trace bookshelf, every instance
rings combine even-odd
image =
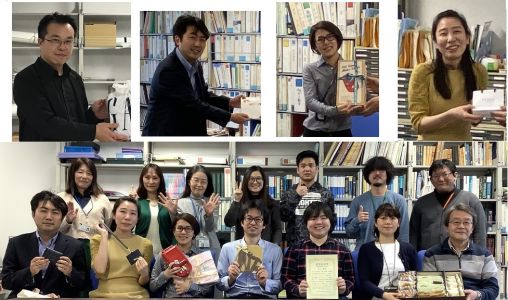
[[[319,21],[324,20],[330,21],[338,26],[344,38],[343,43],[339,51],[343,59],[347,60],[360,59],[367,59],[368,75],[377,76],[379,67],[379,52],[377,48],[376,30],[368,34],[364,28],[377,28],[372,23],[379,23],[378,18],[371,15],[378,10],[366,9],[378,7],[378,3],[366,2],[318,3],[279,2],[277,6],[277,106],[277,136],[289,137],[300,136],[303,132],[303,121],[307,116],[308,112],[305,102],[303,87],[303,70],[304,66],[319,59],[320,56],[312,52],[309,41],[310,27]],[[371,118],[363,118],[363,126]],[[378,127],[377,121],[372,126]]]
[[[141,30],[140,85],[140,112],[141,128],[143,128],[146,121],[146,113],[148,106],[152,76],[157,66],[175,47],[172,32],[172,27],[178,16],[185,14],[191,14],[203,19],[211,34],[200,61],[203,67],[205,81],[208,83],[208,89],[216,94],[231,97],[242,95],[249,97],[261,97],[261,15],[259,11],[195,11],[191,12],[141,11],[140,16],[142,26]],[[230,134],[245,136],[255,136],[261,134],[261,120],[251,120],[225,134]],[[224,128],[208,120],[207,125],[210,134],[224,134]]]
[[[246,169],[252,165],[259,165],[265,170],[269,192],[275,200],[280,200],[281,193],[298,180],[295,158],[299,152],[310,149],[318,152],[320,163],[317,180],[331,191],[335,198],[336,212],[340,220],[344,220],[349,211],[349,206],[353,198],[367,191],[369,187],[363,179],[363,165],[371,156],[382,155],[391,160],[395,167],[395,177],[389,189],[402,195],[408,200],[409,216],[416,198],[433,190],[428,173],[429,164],[436,158],[436,153],[440,153],[439,158],[448,155],[457,165],[459,174],[457,185],[476,194],[485,208],[489,241],[492,252],[496,253],[496,261],[501,265],[507,266],[507,222],[508,206],[506,201],[507,187],[506,165],[507,159],[507,144],[500,142],[419,142],[407,141],[385,142],[249,142],[209,142],[205,143],[185,142],[102,143],[100,155],[104,157],[113,157],[123,147],[144,149],[144,164],[134,165],[96,164],[98,169],[98,182],[106,190],[116,191],[126,194],[137,185],[139,174],[143,165],[151,161],[161,166],[166,177],[168,191],[176,197],[184,183],[183,179],[188,169],[200,161],[212,174],[215,189],[221,194],[221,204],[216,213],[221,242],[228,241],[234,238],[233,230],[223,225],[222,220],[231,203],[231,197],[236,182],[240,180]],[[68,164],[59,164],[61,168],[57,168],[58,190],[63,190],[65,186],[66,171]],[[354,240],[349,240],[339,222],[333,234],[354,249]],[[175,174],[172,181],[167,180],[170,174]],[[344,165],[347,160],[354,161],[349,165]],[[180,162],[174,158],[181,158]]]
[[[409,82],[411,75],[412,69],[405,69],[399,68],[398,71],[397,103],[398,111],[398,137],[402,140],[415,140],[419,137],[412,127],[408,108],[408,94]],[[494,120],[487,120],[481,122],[479,125],[471,129],[473,140],[498,141],[504,140],[506,133],[506,128],[501,126]],[[506,91],[506,71],[503,70],[498,72],[488,72],[488,89],[502,89]]]
[[[37,36],[37,24],[43,16],[55,12],[71,15],[75,20],[78,27],[76,34],[76,42],[72,56],[67,63],[74,70],[80,74],[83,79],[89,103],[107,97],[108,93],[112,91],[113,82],[122,82],[130,80],[130,46],[131,30],[130,3],[117,2],[111,3],[73,2],[51,2],[45,3],[17,2],[12,4],[12,30],[21,32],[32,33]],[[113,48],[101,47],[87,47],[85,40],[85,24],[116,23],[117,46]],[[15,74],[34,62],[39,55],[39,49],[36,38],[33,43],[12,42],[12,65],[13,81]],[[13,135],[17,136],[19,129],[19,121],[15,111],[15,106],[13,101]]]

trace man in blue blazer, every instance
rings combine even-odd
[[[204,50],[210,34],[204,22],[199,18],[188,15],[182,15],[176,21],[173,28],[173,38],[177,47],[158,65],[152,79],[149,103],[145,126],[143,130],[143,136],[207,136],[206,120],[210,120],[224,127],[230,121],[241,124],[248,120],[248,115],[241,113],[230,113],[229,108],[239,107],[242,96],[231,98],[224,96],[218,96],[208,91],[203,75],[203,69],[199,60]]]
[[[34,196],[31,201],[32,216],[37,228],[36,232],[19,235],[10,239],[7,248],[3,262],[3,267],[1,275],[3,287],[14,292],[10,295],[15,296],[21,289],[33,290],[37,288],[41,294],[66,298],[78,297],[78,293],[87,286],[88,279],[85,275],[85,256],[82,244],[78,240],[58,232],[61,224],[68,210],[65,201],[60,197],[48,191],[42,191]],[[47,255],[48,249],[62,253],[51,256]]]

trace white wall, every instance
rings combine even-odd
[[[4,255],[8,241],[9,236],[13,236],[36,230],[31,216],[30,201],[33,195],[40,191],[47,189],[55,191],[56,187],[56,176],[57,160],[56,155],[59,147],[59,143],[0,143],[0,164],[1,168],[0,177],[0,183],[2,194],[2,198],[0,202],[0,266]]]
[[[482,24],[487,21],[493,21],[490,30],[494,32],[492,53],[506,53],[506,0],[489,0],[485,1],[473,0],[427,0],[423,1],[419,0],[406,0],[406,12],[408,17],[418,20],[421,26],[431,29],[433,18],[440,12],[448,9],[452,9],[457,11],[465,16],[469,26],[473,28],[477,24]]]

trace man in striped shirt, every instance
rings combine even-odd
[[[460,271],[462,275],[464,284],[464,291],[468,300],[478,299],[487,300],[495,300],[499,292],[497,276],[497,267],[493,257],[489,250],[473,242],[470,238],[477,218],[475,212],[468,206],[461,203],[451,208],[445,216],[444,224],[447,228],[449,237],[443,243],[435,245],[426,251],[424,261],[424,271]]]
[[[346,246],[329,236],[334,227],[334,222],[333,213],[326,203],[318,201],[310,204],[304,212],[303,220],[309,232],[309,237],[298,242],[289,248],[284,257],[281,272],[281,279],[283,287],[287,293],[287,298],[306,298],[308,285],[306,275],[306,256],[320,254],[338,254],[338,262],[337,287],[340,299],[346,299],[354,284],[354,273],[351,252]]]

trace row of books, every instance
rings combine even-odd
[[[409,152],[409,161],[413,162],[417,165],[422,165],[429,166],[434,160],[446,158],[453,161],[456,165],[463,166],[495,166],[498,160],[497,153],[497,143],[493,142],[484,142],[472,141],[474,142],[456,143],[448,144],[444,142],[438,142],[434,145],[422,144],[413,144]]]
[[[259,33],[261,28],[261,16],[260,11],[215,11],[211,12],[204,12],[203,17],[206,24],[211,32],[222,33]]]
[[[307,111],[303,88],[303,78],[294,76],[277,76],[277,84],[278,88],[277,95],[277,107],[278,111],[301,112],[305,112]]]
[[[201,18],[202,16],[201,12],[195,11],[140,11],[140,30],[142,34],[172,34],[173,25],[178,17],[185,14],[193,15]]]
[[[237,89],[257,91],[261,89],[261,66],[257,64],[223,63],[212,63],[213,75],[210,81],[210,86],[231,89]]]
[[[140,29],[142,34],[172,34],[173,30],[173,26],[177,18],[182,15],[187,14],[202,18],[211,33],[247,33],[260,32],[260,11],[209,11],[205,12],[197,11],[141,11],[140,16]]]
[[[277,136],[282,137],[297,137],[302,135],[303,131],[303,125],[302,127],[303,122],[307,116],[307,114],[297,113],[299,114],[292,114],[283,112],[281,113],[277,113],[277,129],[276,127],[277,132]]]
[[[172,36],[164,35],[153,35],[149,36],[145,35],[140,37],[140,58],[160,59],[164,59],[175,47],[175,43]],[[206,59],[207,52],[205,48],[202,59]]]
[[[464,175],[460,175],[457,177],[456,184],[457,188],[470,192],[476,195],[480,199],[492,199],[494,194],[494,187],[492,183],[493,177],[491,176],[484,176]]]
[[[355,38],[359,35],[361,31],[360,27],[362,3],[358,2],[339,2],[335,3],[329,2],[291,2],[287,3],[277,3],[277,34],[309,35],[311,26],[322,20],[327,20],[337,25],[341,31],[344,37]]]
[[[350,200],[364,193],[370,189],[366,181],[364,181],[362,169],[354,175],[334,176],[323,176],[323,186],[329,189],[333,195],[335,200]],[[394,175],[391,185],[387,185],[389,190],[404,196],[406,195],[406,175]]]
[[[305,65],[318,60],[320,56],[312,51],[308,37],[281,37],[277,39],[277,72],[296,73],[302,73]]]
[[[337,231],[344,231],[346,230],[345,223],[346,220],[350,209],[349,204],[335,204],[336,225],[335,226],[334,230]]]
[[[435,56],[431,32],[422,30],[414,29],[416,30],[408,30],[403,33],[400,47],[398,64],[399,68],[414,68],[418,64],[433,60]]]
[[[211,37],[212,54],[212,60],[225,60],[233,62],[259,62],[261,55],[261,35],[224,35],[218,34]]]
[[[268,176],[268,191],[271,196],[275,199],[280,199],[282,195],[282,193],[290,188],[295,184],[298,184],[300,181],[300,177],[291,174],[287,174],[287,175],[282,176],[276,175],[278,176]]]

